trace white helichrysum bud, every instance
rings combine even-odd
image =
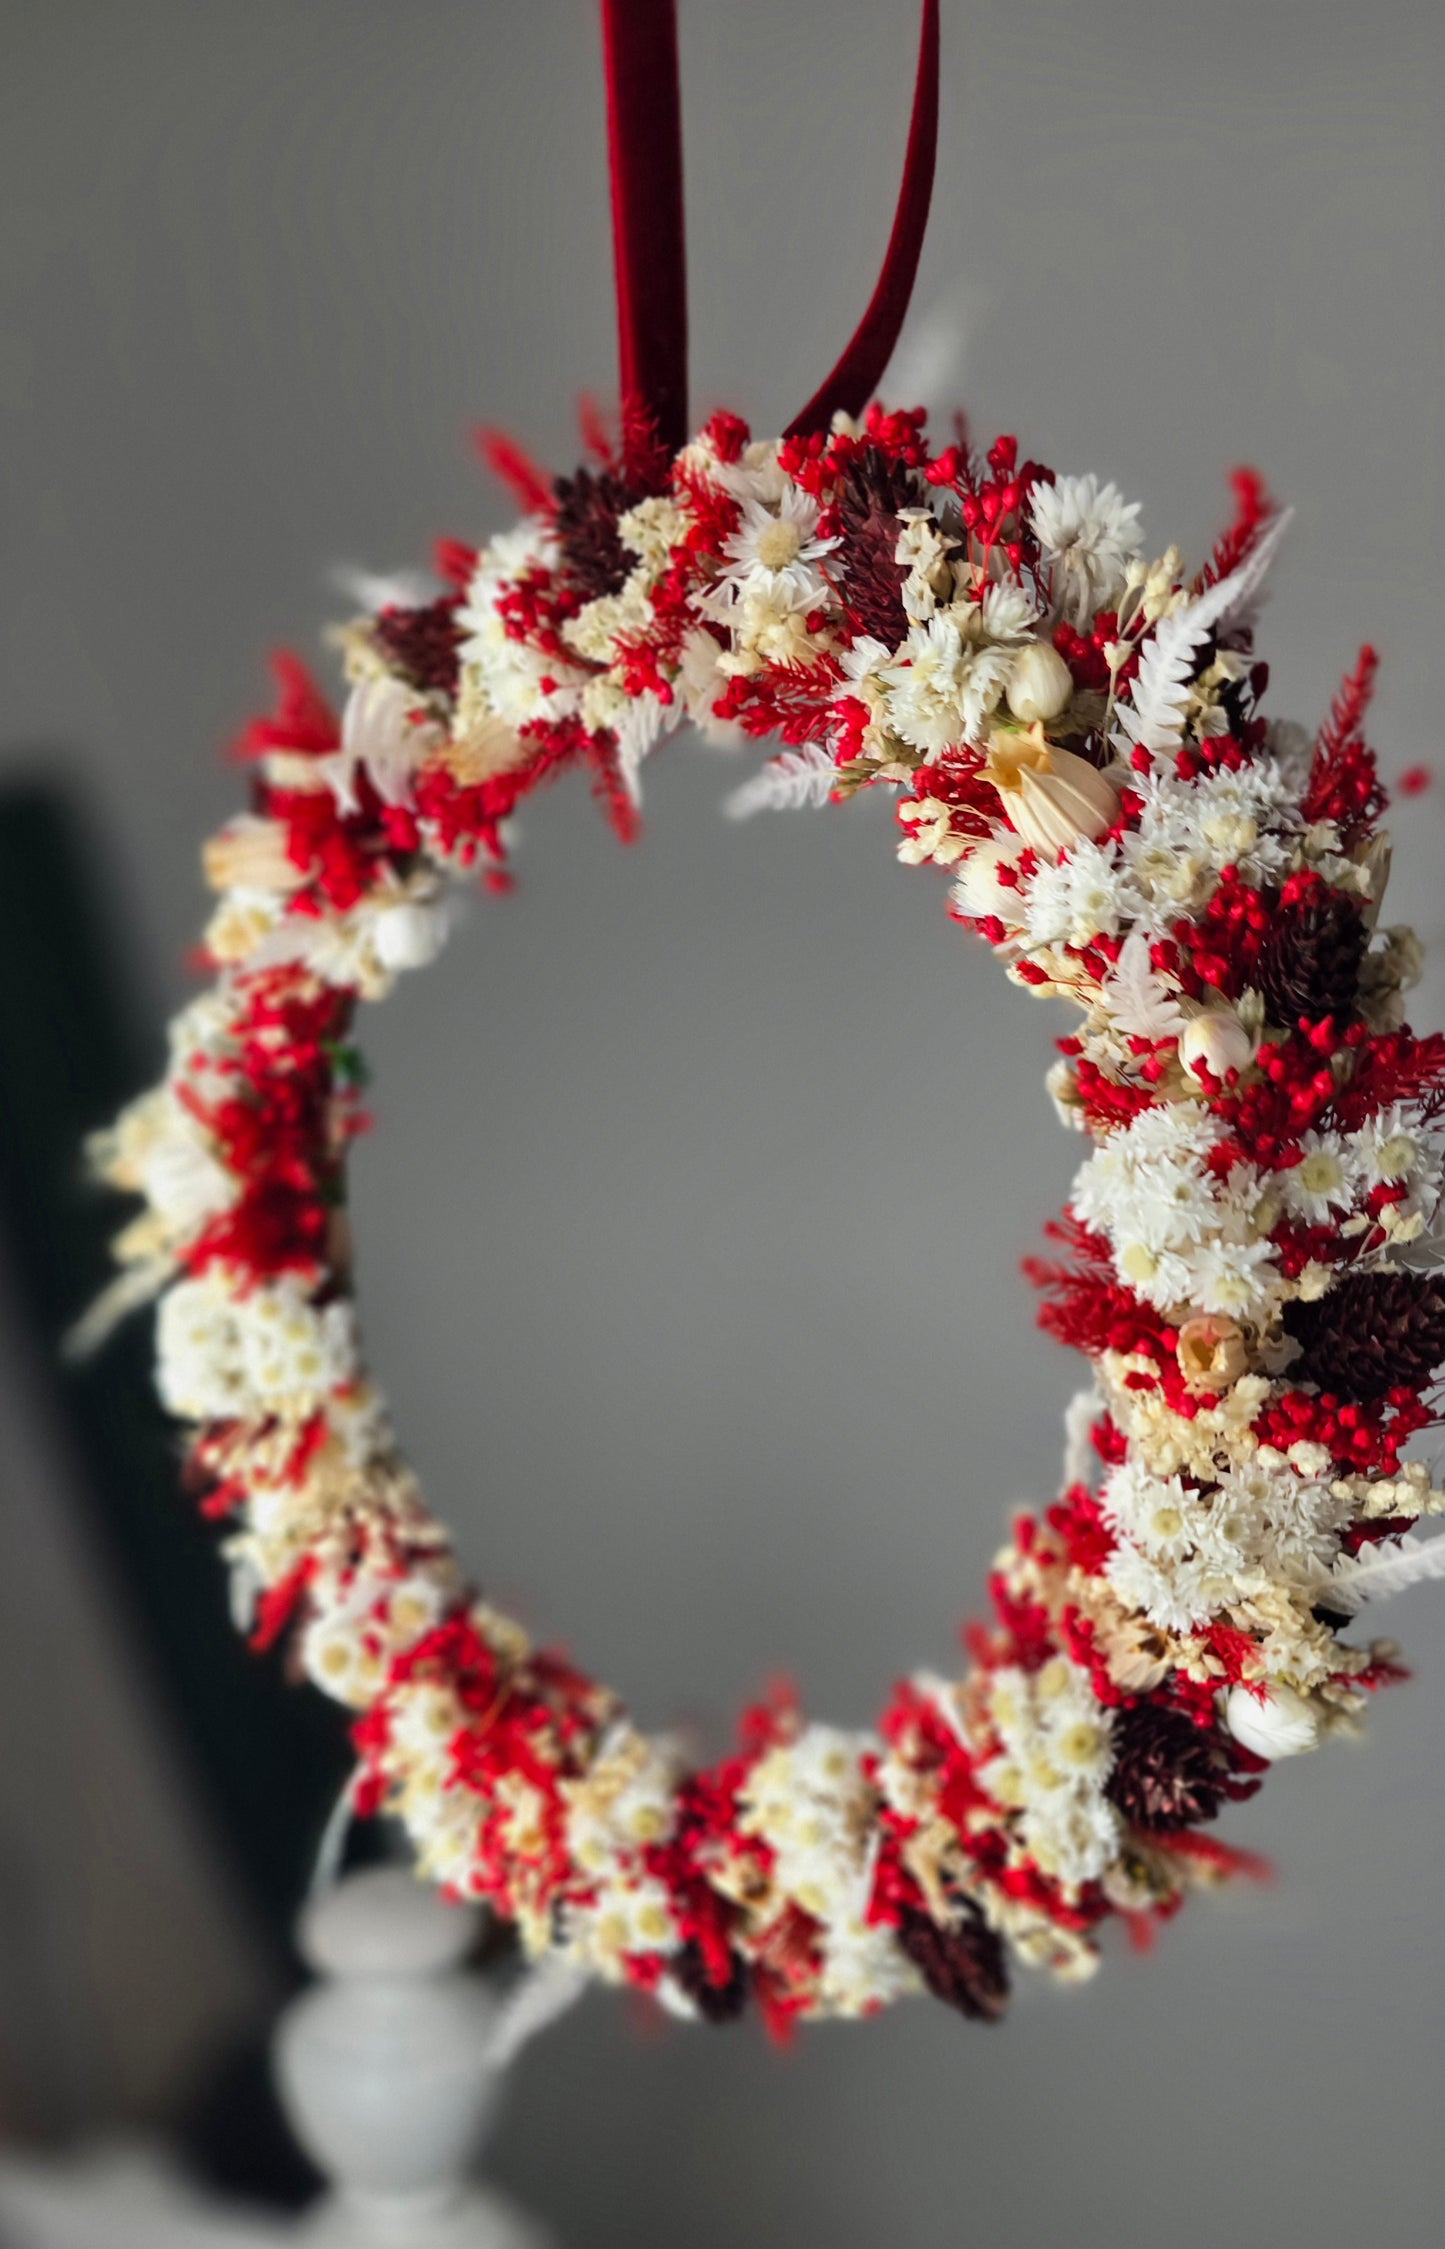
[[[428,966],[438,956],[447,939],[447,916],[442,903],[411,902],[399,903],[382,909],[376,916],[373,927],[373,942],[378,961],[388,971],[404,971]]]
[[[1009,711],[1026,724],[1053,719],[1061,713],[1073,696],[1073,679],[1068,666],[1060,654],[1046,642],[1031,642],[1022,649],[1015,660],[1006,693]]]
[[[1201,1076],[1206,1070],[1216,1082],[1225,1083],[1230,1072],[1242,1073],[1254,1059],[1255,1042],[1235,1011],[1229,1008],[1208,1009],[1190,1021],[1179,1036],[1178,1053],[1181,1066],[1193,1076]]]
[[[998,841],[984,841],[971,848],[959,869],[952,896],[962,913],[973,918],[996,917],[1007,922],[1021,923],[1021,894],[1018,882],[1004,879],[1002,869],[1013,870],[1018,850]]]
[[[1242,1684],[1230,1689],[1225,1708],[1225,1720],[1231,1734],[1245,1748],[1270,1761],[1308,1751],[1318,1744],[1321,1720],[1315,1707],[1290,1687],[1278,1682],[1266,1688],[1263,1699]]]
[[[1085,759],[1048,742],[1039,721],[1026,728],[996,728],[991,739],[983,774],[998,792],[1010,823],[1022,841],[1050,863],[1056,863],[1062,851],[1080,840],[1096,840],[1119,817],[1119,796],[1099,770]]]

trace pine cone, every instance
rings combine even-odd
[[[1250,981],[1262,992],[1269,1020],[1282,1029],[1293,1029],[1302,1016],[1316,1022],[1328,1015],[1348,1015],[1354,1012],[1363,957],[1369,936],[1355,903],[1332,892],[1275,921],[1264,942]]]
[[[388,608],[373,620],[371,635],[411,685],[423,692],[456,693],[459,668],[459,633],[456,621],[457,598],[449,595],[420,608]]]
[[[1302,1346],[1302,1358],[1289,1372],[1350,1403],[1383,1397],[1396,1385],[1422,1390],[1445,1361],[1445,1276],[1405,1271],[1374,1271],[1349,1276],[1323,1297],[1311,1302],[1296,1301],[1285,1308],[1284,1327]]]
[[[1105,1785],[1105,1794],[1131,1824],[1148,1833],[1166,1833],[1214,1819],[1223,1800],[1231,1770],[1227,1748],[1214,1730],[1200,1727],[1182,1713],[1159,1704],[1144,1702],[1117,1713],[1114,1722],[1114,1766]]]
[[[554,526],[561,546],[565,578],[584,603],[621,590],[636,561],[623,546],[617,527],[619,518],[644,495],[613,470],[595,472],[583,466],[571,478],[558,478],[554,484],[555,507]]]
[[[999,1936],[985,1923],[977,1908],[970,1903],[963,1923],[944,1930],[926,1912],[905,1906],[897,1935],[900,1945],[933,1994],[971,2019],[993,2022],[1003,2017],[1010,1989],[1005,1956]]]
[[[692,2001],[705,2021],[716,2026],[735,2019],[745,2010],[750,1990],[750,1976],[747,1963],[735,1953],[732,1957],[732,1975],[725,1985],[712,1982],[701,1947],[690,1939],[669,1964],[673,1979]]]
[[[843,538],[838,554],[838,589],[855,625],[893,650],[906,638],[909,624],[900,590],[908,572],[894,559],[901,526],[898,510],[915,503],[916,491],[910,470],[875,450],[865,450],[847,465],[836,504]]]

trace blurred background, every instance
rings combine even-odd
[[[508,519],[465,442],[483,416],[560,470],[576,460],[575,397],[614,382],[601,70],[591,1],[7,0],[0,79],[0,371],[4,685],[0,740],[0,2127],[35,2141],[131,2122],[185,2130],[204,2107],[244,2178],[252,2047],[291,1973],[283,1938],[343,1758],[333,1717],[238,1651],[209,1534],[195,1529],[145,1392],[142,1332],[79,1385],[54,1375],[44,1339],[84,1300],[109,1216],[79,1194],[77,1132],[155,1070],[204,908],[196,846],[238,798],[221,748],[262,696],[269,646],[313,648],[339,603],[329,572],[423,563],[437,531],[474,539]],[[1036,1333],[1018,1266],[1079,1160],[1040,1089],[1059,1029],[947,923],[941,882],[898,873],[881,805],[728,826],[717,805],[745,768],[682,738],[648,768],[645,840],[623,853],[578,785],[530,810],[513,898],[475,897],[461,941],[365,1029],[382,1129],[357,1158],[355,1193],[368,1338],[427,1488],[489,1589],[627,1693],[645,1725],[682,1721],[715,1753],[740,1703],[781,1668],[820,1716],[865,1724],[900,1671],[948,1666],[1014,1502],[1052,1496],[1074,1366]],[[1275,709],[1315,724],[1365,636],[1385,659],[1374,730],[1387,775],[1441,759],[1442,14],[1416,0],[1326,12],[1308,0],[944,0],[944,113],[932,228],[890,398],[948,408],[1142,500],[1150,540],[1201,558],[1228,512],[1227,469],[1252,461],[1299,511],[1263,631]],[[1276,1860],[1278,1884],[1196,1903],[1147,1962],[1120,1954],[1081,1992],[1024,1982],[1005,2028],[980,2030],[925,2002],[773,2052],[756,2029],[681,2031],[599,1993],[528,2052],[516,2075],[494,2170],[581,2249],[919,2248],[959,2236],[1092,2245],[1167,2228],[1170,2242],[1342,2243],[1383,2222],[1398,2249],[1439,2240],[1438,2030],[1445,1973],[1445,1611],[1430,1587],[1397,1604],[1415,1682],[1376,1705],[1369,1743],[1283,1768],[1228,1832]],[[901,164],[916,28],[910,0],[681,0],[695,420],[723,401],[775,431],[830,365],[873,286]],[[1392,913],[1445,940],[1445,797],[1403,804]],[[1438,964],[1415,1020],[1445,1022]]]

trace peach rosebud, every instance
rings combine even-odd
[[[1248,1357],[1241,1326],[1227,1315],[1203,1314],[1185,1321],[1179,1329],[1176,1349],[1178,1362],[1188,1388],[1195,1392],[1223,1392],[1247,1371]]]
[[[997,790],[1009,820],[1021,841],[1050,863],[1056,863],[1062,851],[1078,841],[1096,839],[1112,826],[1120,811],[1117,793],[1096,767],[1078,755],[1051,744],[1037,722],[1027,728],[999,728],[992,737],[983,773]]]

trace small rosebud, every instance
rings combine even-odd
[[[1179,1061],[1191,1076],[1201,1077],[1206,1070],[1217,1083],[1226,1083],[1230,1072],[1242,1073],[1254,1058],[1255,1042],[1233,1009],[1209,1009],[1187,1024],[1178,1041]]]
[[[1180,1327],[1176,1349],[1179,1366],[1190,1391],[1222,1393],[1247,1370],[1248,1358],[1241,1326],[1227,1315],[1206,1314],[1191,1318]]]
[[[1229,1692],[1224,1713],[1230,1734],[1245,1748],[1270,1762],[1315,1748],[1320,1732],[1319,1714],[1313,1705],[1290,1687],[1277,1682],[1266,1689],[1262,1700],[1245,1685],[1235,1685]]]
[[[1081,840],[1094,840],[1112,826],[1119,814],[1119,799],[1112,786],[1088,760],[1049,743],[1038,721],[1026,729],[997,728],[992,738],[984,772],[998,792],[1010,823],[1022,841],[1049,863],[1056,863],[1062,851]]]
[[[1032,642],[1024,647],[1015,660],[1007,690],[1007,703],[1012,714],[1026,724],[1053,719],[1063,711],[1073,696],[1073,680],[1068,665],[1055,649],[1045,642]]]

